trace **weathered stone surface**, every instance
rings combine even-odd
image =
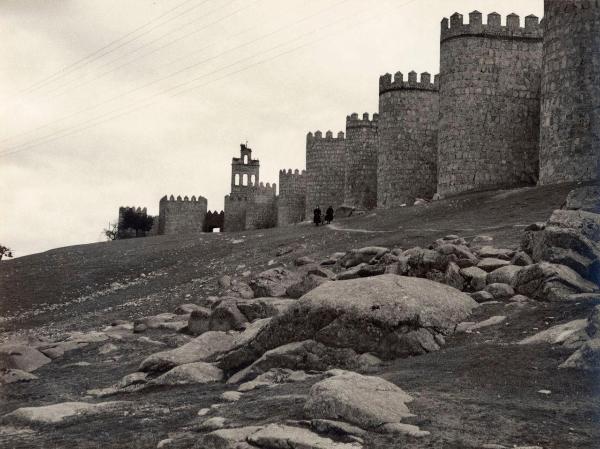
[[[363,446],[357,443],[344,443],[336,442],[328,438],[320,436],[305,428],[295,427],[279,424],[270,424],[249,435],[246,439],[251,443],[265,449],[359,449]]]
[[[260,273],[249,283],[256,297],[282,297],[286,295],[286,289],[300,280],[300,273],[292,272],[284,268],[278,267]]]
[[[360,249],[354,249],[348,252],[341,258],[340,262],[341,266],[345,268],[349,268],[353,267],[362,263],[368,263],[377,260],[390,251],[389,248],[381,247],[365,247]]]
[[[487,284],[500,283],[511,285],[513,285],[515,280],[518,273],[522,267],[514,265],[506,265],[508,266],[501,267],[487,274],[486,281]]]
[[[29,381],[33,380],[38,379],[38,377],[28,372],[18,369],[0,369],[0,384],[8,384],[12,383]]]
[[[365,430],[342,421],[331,420],[327,419],[312,419],[310,422],[311,427],[320,433],[328,434],[343,435],[350,435],[361,436],[367,433]]]
[[[587,319],[579,319],[551,327],[543,331],[539,332],[518,342],[522,345],[531,344],[560,344],[572,347],[581,345],[586,338],[584,335],[585,333],[585,329],[588,323]]]
[[[481,303],[495,300],[492,294],[484,290],[481,291],[475,292],[470,294],[471,298],[477,302],[477,303]]]
[[[514,282],[515,290],[519,293],[534,299],[548,301],[559,301],[566,300],[571,294],[584,293],[592,293],[597,291],[597,287],[592,283],[584,279],[574,271],[566,266],[545,262],[541,262],[522,268],[518,273]]]
[[[117,386],[120,388],[124,388],[132,385],[145,384],[147,381],[148,373],[140,372],[135,372],[125,376],[119,381]]]
[[[498,325],[502,323],[506,320],[506,316],[494,316],[480,322],[465,322],[457,324],[456,332],[466,332],[468,333],[480,329],[491,326]]]
[[[600,306],[596,306],[592,311],[588,317],[587,321],[586,332],[589,337],[593,338],[600,337]]]
[[[383,425],[380,429],[381,432],[393,434],[400,434],[418,438],[424,437],[430,435],[430,432],[426,431],[422,431],[418,426],[402,423],[388,423]]]
[[[0,369],[17,369],[27,372],[31,372],[51,362],[51,359],[47,357],[35,348],[27,346],[15,344],[5,344],[0,346]]]
[[[505,260],[511,260],[515,253],[515,251],[510,249],[496,248],[492,246],[483,246],[477,250],[477,253],[480,258],[493,258]]]
[[[490,272],[505,266],[510,265],[510,261],[502,259],[494,258],[483,258],[476,266],[488,272]]]
[[[159,372],[166,371],[178,365],[203,361],[208,361],[213,358],[218,354],[223,353],[229,350],[233,347],[235,336],[222,332],[209,331],[180,347],[170,350],[156,353],[149,356],[140,364],[139,371],[146,372]]]
[[[378,276],[345,281],[328,282],[310,292],[284,313],[275,317],[246,345],[223,356],[219,364],[222,369],[229,370],[248,365],[269,350],[292,342],[313,339],[331,347],[350,348],[359,353],[369,352],[386,359],[437,350],[439,346],[435,339],[435,335],[451,333],[456,325],[467,317],[476,304],[469,296],[451,287],[422,279],[387,274]]]
[[[479,261],[478,257],[465,245],[460,245],[448,243],[436,247],[435,249],[440,253],[447,256],[453,254],[456,258],[457,264],[461,267],[465,267],[477,265]]]
[[[260,319],[268,318],[283,313],[289,307],[296,302],[292,299],[282,298],[255,298],[248,300],[237,300],[235,303],[238,309],[246,318],[250,322]]]
[[[203,449],[253,449],[245,440],[252,434],[258,431],[262,427],[258,426],[248,426],[248,427],[225,429],[220,429],[209,433],[200,438],[202,438]]]
[[[316,262],[311,258],[307,256],[303,256],[294,260],[294,265],[297,266],[303,266],[313,264]]]
[[[127,401],[113,401],[101,403],[69,402],[60,403],[46,406],[34,407],[26,407],[20,408],[4,416],[31,423],[55,424],[72,417],[80,415],[93,415],[103,413],[109,413],[129,407],[131,403]]]
[[[198,307],[198,309],[192,311],[190,315],[188,322],[187,327],[188,332],[194,335],[200,335],[210,330],[210,317],[212,312],[210,309],[203,307]]]
[[[251,365],[231,377],[227,383],[237,383],[249,381],[273,368],[283,368],[308,371],[325,371],[334,368],[355,369],[359,366],[358,355],[352,349],[328,347],[313,340],[306,340],[301,342],[293,342],[268,351]]]
[[[456,256],[452,255],[445,255],[433,250],[416,247],[403,252],[402,257],[407,257],[407,270],[406,274],[410,276],[423,277],[427,277],[431,280],[431,275],[434,271],[440,273],[440,282],[443,278],[443,274],[446,270],[449,262],[456,260]]]
[[[195,311],[201,309],[202,307],[196,304],[190,303],[183,303],[185,304],[180,304],[174,311],[175,314],[179,315],[183,315],[190,314]]]
[[[202,384],[221,381],[223,378],[223,372],[212,364],[201,362],[196,362],[177,366],[160,376],[152,380],[150,383],[157,385],[172,385],[195,384]]]
[[[465,286],[465,280],[460,273],[460,269],[461,270],[457,264],[453,262],[450,262],[446,270],[445,275],[445,283],[450,286],[462,291]]]
[[[289,382],[298,382],[306,380],[312,376],[301,370],[295,370],[284,368],[272,368],[254,378],[253,380],[242,383],[238,388],[238,392],[245,392],[253,390],[257,388]],[[232,377],[227,383],[236,383],[231,380],[236,380]]]
[[[248,321],[246,317],[240,311],[237,306],[235,301],[229,300],[221,302],[212,312],[209,319],[209,329],[212,331],[219,331],[240,330],[244,329],[246,324]]]
[[[558,368],[569,368],[580,369],[588,371],[600,371],[600,338],[595,338],[586,342],[562,364]]]
[[[493,283],[486,286],[485,291],[491,294],[494,299],[501,301],[506,300],[515,295],[515,291],[510,285],[502,283]]]
[[[361,277],[377,276],[385,273],[385,265],[371,265],[366,263],[362,263],[355,266],[338,274],[336,278],[338,280],[344,280],[355,279]]]
[[[523,251],[517,251],[511,260],[511,264],[513,265],[520,266],[526,266],[534,263],[534,262],[530,255]]]
[[[308,399],[304,407],[304,412],[309,419],[340,419],[366,429],[377,428],[388,423],[400,422],[405,418],[412,416],[406,404],[412,401],[412,397],[395,385],[379,377],[365,376],[350,372],[343,372],[317,383],[311,387]]]
[[[471,291],[479,291],[484,289],[487,283],[487,272],[481,268],[475,267],[470,267],[466,268],[462,268],[459,273],[467,280],[468,284],[468,289]]]
[[[291,298],[297,299],[317,287],[321,284],[328,281],[328,279],[324,277],[311,274],[309,274],[304,276],[301,280],[290,286],[286,290],[286,295]]]
[[[574,210],[581,210],[600,214],[600,186],[595,185],[593,186],[587,186],[578,188],[571,191],[568,195],[566,200],[565,209]]]
[[[252,288],[248,284],[243,281],[234,279],[231,283],[230,287],[224,291],[223,295],[229,297],[237,297],[245,299],[250,299],[254,297],[254,292]]]

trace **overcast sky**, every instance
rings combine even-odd
[[[457,11],[466,15],[471,11],[543,15],[543,0],[259,0],[0,0],[0,243],[11,247],[18,256],[66,245],[102,241],[101,230],[116,217],[120,205],[147,206],[150,212],[157,215],[159,199],[165,194],[206,196],[210,209],[223,209],[223,197],[229,190],[231,157],[237,155],[240,143],[248,140],[254,156],[261,160],[261,181],[277,182],[279,168],[304,168],[305,135],[309,131],[343,130],[347,113],[377,112],[378,76],[387,72],[439,71],[439,20]]]

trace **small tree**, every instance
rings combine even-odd
[[[0,245],[0,259],[1,261],[3,257],[12,258],[13,256],[12,250],[9,248],[3,245]]]
[[[134,229],[137,237],[145,235],[146,232],[150,231],[153,225],[154,219],[152,216],[148,216],[146,212],[138,212],[132,208],[130,208],[125,210],[121,217],[121,221],[119,224],[118,228],[122,230],[129,229]]]
[[[118,234],[118,223],[116,222],[109,222],[107,228],[103,229],[103,234],[105,237],[107,241],[112,241],[118,239],[119,235]]]

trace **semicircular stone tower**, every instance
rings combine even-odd
[[[404,81],[403,74],[399,72],[395,74],[393,82],[390,74],[382,75],[379,80],[378,161],[378,208],[389,208],[411,203],[417,198],[431,198],[436,192],[437,135],[439,111],[439,97],[437,79],[432,83],[430,73],[422,73],[420,81],[417,80],[417,73],[413,71],[408,74],[408,81]]]
[[[345,188],[344,205],[370,210],[377,207],[377,173],[378,167],[377,163],[378,141],[377,135],[378,115],[374,113],[371,121],[368,113],[364,113],[361,120],[358,114],[354,113],[346,117],[346,149]]]
[[[451,16],[450,22],[445,18],[441,23],[440,74],[440,115],[438,141],[438,194],[445,196],[471,191],[536,184],[538,175],[538,161],[541,69],[542,63],[542,31],[537,17],[528,15],[522,28],[519,16],[512,14],[507,17],[505,26],[501,25],[501,16],[495,13],[488,15],[487,24],[483,24],[481,12],[475,11],[469,14],[469,24],[463,23],[463,16],[457,13]]]
[[[331,206],[335,209],[343,204],[344,200],[345,160],[345,140],[344,133],[340,131],[336,138],[331,131],[327,131],[324,138],[321,131],[316,131],[314,135],[310,131],[307,135],[306,148],[306,205],[305,216],[312,219],[314,210],[318,204],[324,214],[327,207]]]
[[[600,0],[545,0],[543,64],[541,91],[540,164],[540,184],[551,184],[564,182],[600,179]]]

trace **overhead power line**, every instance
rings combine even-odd
[[[0,156],[5,156],[27,150],[45,143],[72,135],[111,121],[115,119],[152,105],[158,102],[158,99],[120,111],[112,111],[103,115],[81,123],[71,130],[68,129],[45,136],[39,140],[16,147],[0,154]],[[329,33],[300,44],[274,55],[260,60],[238,69],[231,71],[220,77],[208,81],[199,85],[191,86],[172,94],[172,96],[178,96],[208,85],[222,80],[253,68],[297,51],[331,36],[337,34],[341,31],[345,31],[347,27],[335,32]],[[203,77],[199,77],[173,87],[164,91],[151,96],[150,99],[195,82]],[[309,35],[313,35],[323,29],[339,24],[348,19],[342,19],[313,31],[292,40],[296,40]],[[362,18],[362,19],[350,24],[352,26],[359,26],[378,18],[377,14]],[[217,70],[216,72],[235,66],[240,62],[250,59],[257,55],[254,55]],[[417,0],[410,0],[400,5],[395,5],[396,10],[415,2]],[[353,17],[357,17],[357,13],[372,11],[371,7],[353,14]],[[292,42],[292,41],[287,42],[276,46],[268,50],[269,51]],[[203,75],[206,76],[215,72]]]
[[[200,3],[191,7],[173,17],[166,20],[136,36],[135,34],[143,30],[162,18],[169,15],[172,12],[196,0],[185,0],[174,7],[170,9],[151,20],[89,54],[62,68],[56,72],[35,83],[22,91],[24,93],[30,93],[38,90],[60,78],[93,62],[108,54],[109,54],[138,39],[146,35],[155,29],[180,17],[210,1],[204,0]]]

